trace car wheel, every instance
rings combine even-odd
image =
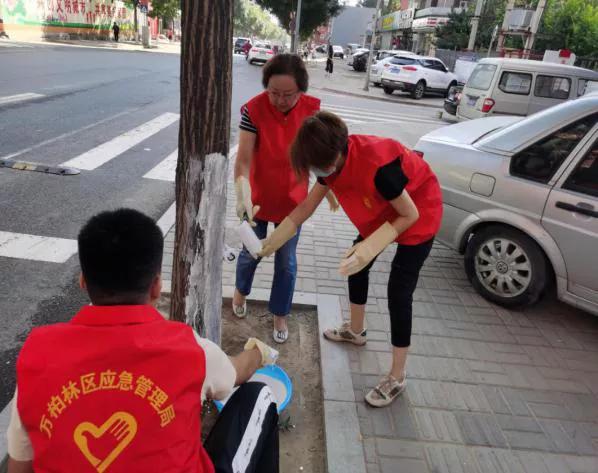
[[[454,81],[450,83],[445,93],[445,98],[448,98],[450,94],[451,88],[456,87],[458,82]]]
[[[248,61],[250,65],[253,65],[254,64],[253,59]]]
[[[381,83],[379,82],[373,82],[373,85],[376,87],[381,87]]]
[[[420,80],[411,91],[411,96],[412,98],[417,100],[421,99],[424,95],[425,89],[425,82],[422,80]]]
[[[393,94],[394,89],[391,88],[386,86],[383,86],[383,89],[384,93],[389,95]]]
[[[546,258],[536,243],[530,238],[517,230],[511,228],[493,225],[476,232],[468,243],[465,254],[465,268],[467,276],[477,292],[487,299],[505,307],[523,307],[535,303],[543,293],[549,281],[548,275],[551,270]]]

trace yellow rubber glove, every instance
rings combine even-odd
[[[339,204],[335,196],[332,191],[328,191],[327,195],[326,193],[326,198],[328,202],[329,206],[330,209],[333,213],[338,211],[339,207]]]
[[[272,255],[288,241],[296,235],[297,227],[293,221],[287,216],[276,228],[268,238],[264,240],[262,249],[257,255],[261,257],[266,257]]]
[[[364,240],[353,246],[345,255],[339,266],[339,273],[345,276],[349,276],[359,272],[364,268],[379,254],[398,237],[398,233],[392,224],[386,222],[381,226],[377,230]]]
[[[239,176],[235,182],[235,188],[237,201],[236,206],[236,213],[240,220],[247,219],[251,226],[255,227],[254,216],[259,210],[260,206],[253,206],[251,199],[251,187],[248,179],[244,176]]]
[[[253,338],[249,338],[244,347],[244,350],[250,350],[256,347],[260,352],[262,356],[262,362],[261,366],[270,365],[275,364],[279,356],[279,352],[271,347],[260,340],[252,337]]]

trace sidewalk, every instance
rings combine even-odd
[[[369,91],[364,91],[365,73],[353,71],[347,64],[346,59],[334,59],[334,72],[330,78],[325,77],[325,63],[320,58],[308,61],[307,65],[310,79],[310,88],[317,89],[327,92],[335,93],[362,98],[365,98],[387,102],[442,109],[444,103],[444,99],[438,95],[427,96],[419,100],[412,99],[408,94],[396,91],[391,95],[385,94],[382,88],[370,84]]]
[[[51,45],[101,49],[106,49],[123,51],[144,52],[155,52],[175,54],[180,54],[180,42],[168,43],[161,43],[152,42],[151,48],[147,49],[139,42],[121,40],[117,43],[113,41],[91,40],[49,39],[29,38],[20,42],[29,44],[44,45]],[[7,44],[14,40],[10,39],[4,40]]]
[[[333,466],[329,472],[365,473],[598,473],[598,319],[554,301],[546,301],[537,307],[521,312],[509,311],[490,304],[476,294],[465,277],[461,256],[437,243],[423,270],[414,299],[414,320],[412,346],[407,369],[409,383],[406,393],[387,409],[373,409],[364,404],[364,396],[388,370],[391,362],[386,286],[394,250],[390,249],[381,254],[370,275],[370,295],[367,307],[368,343],[365,347],[341,346],[337,352],[348,357],[355,400],[342,403],[350,408],[351,417],[335,412],[337,422],[327,426],[328,452],[345,449],[347,458],[357,453],[365,461]],[[356,235],[355,229],[343,213],[331,214],[325,201],[315,215],[303,226],[298,248],[299,269],[296,299],[310,296],[339,295],[344,317],[349,317],[346,280],[337,273],[338,262]],[[269,293],[273,271],[272,258],[261,263],[254,282],[254,293]],[[163,276],[168,279],[171,267],[174,235],[171,229],[167,237]],[[237,221],[234,211],[234,188],[229,180],[227,226],[233,229]],[[354,426],[361,433],[357,437],[364,451],[349,451],[344,440]],[[235,263],[224,263],[223,285],[230,292],[234,283]],[[406,139],[393,125],[376,124],[377,134]],[[227,244],[239,244],[232,233],[228,231]],[[329,314],[319,313],[320,324]],[[357,419],[356,426],[351,425],[351,418]]]

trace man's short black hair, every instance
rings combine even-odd
[[[267,89],[270,79],[273,75],[288,75],[294,78],[299,90],[307,93],[309,80],[307,70],[303,61],[297,54],[279,54],[275,56],[266,63],[263,69],[262,82],[264,88]]]
[[[85,224],[78,236],[79,257],[82,271],[91,300],[95,303],[106,301],[125,303],[139,299],[148,294],[153,280],[161,271],[163,248],[163,236],[161,230],[151,218],[138,211],[131,209],[123,208],[112,211],[105,211],[94,216]]]

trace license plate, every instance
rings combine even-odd
[[[477,102],[477,98],[473,98],[469,97],[468,100],[468,105],[471,106],[475,106],[476,102]]]
[[[391,74],[392,73],[398,74],[400,71],[400,67],[391,67],[390,70]]]

